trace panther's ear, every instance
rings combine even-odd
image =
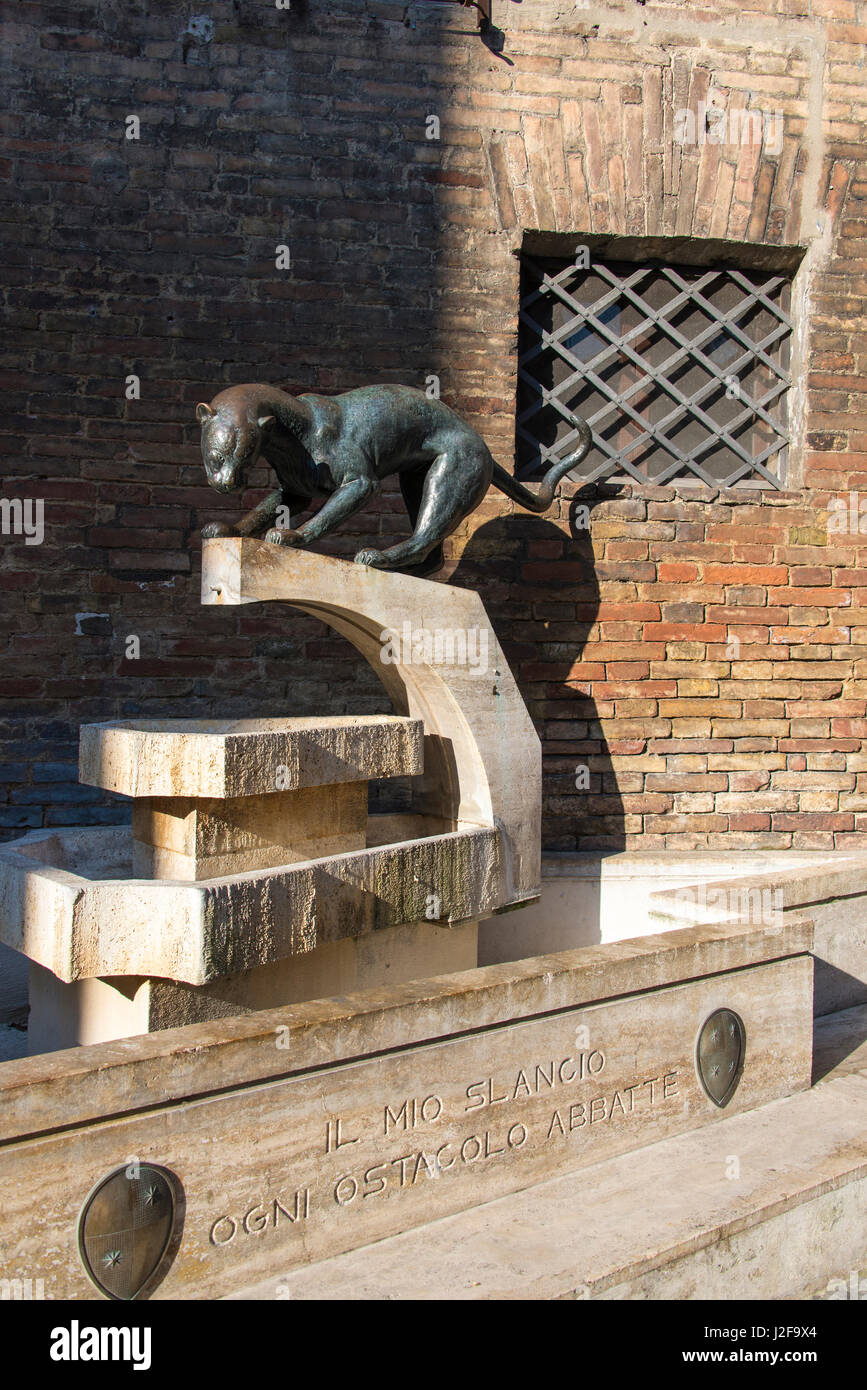
[[[259,418],[257,422],[260,429],[264,432],[268,432],[275,422],[275,415],[267,415]]]
[[[201,402],[196,405],[196,418],[199,424],[204,424],[206,420],[213,417],[215,413],[211,406],[205,403]]]

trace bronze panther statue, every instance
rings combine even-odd
[[[397,385],[364,386],[331,398],[308,394],[295,397],[267,384],[244,384],[219,392],[210,405],[200,402],[195,411],[202,428],[202,453],[209,484],[222,493],[243,490],[248,472],[263,453],[281,485],[233,528],[215,522],[203,528],[202,537],[263,534],[272,543],[305,548],[330,533],[380,491],[382,479],[396,473],[414,530],[409,538],[384,550],[363,549],[354,557],[357,563],[420,574],[432,573],[443,564],[442,542],[479,504],[492,484],[524,508],[540,513],[550,508],[560,479],[585,458],[593,442],[589,425],[576,417],[580,447],[549,470],[535,494],[496,464],[482,438],[444,403],[413,388]],[[290,513],[304,511],[314,497],[327,499],[315,515],[296,530],[272,526],[282,506]]]

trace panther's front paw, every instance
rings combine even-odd
[[[384,568],[388,566],[382,551],[370,548],[362,550],[357,553],[354,558],[355,563],[377,568]]]
[[[285,546],[304,547],[304,538],[299,531],[286,528],[274,527],[265,532],[264,540],[272,544]]]
[[[227,537],[233,534],[231,527],[226,524],[217,522],[213,522],[208,524],[202,528],[201,534],[203,539],[210,539],[214,538]]]

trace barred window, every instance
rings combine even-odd
[[[531,478],[577,446],[573,415],[584,417],[593,429],[594,447],[572,477],[580,481],[701,482],[714,487],[784,487],[786,477],[791,326],[791,275],[773,271],[594,259],[584,247],[573,260],[522,255],[516,440],[519,477]]]

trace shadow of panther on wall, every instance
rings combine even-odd
[[[589,682],[601,675],[596,662],[586,674],[581,669],[587,638],[597,619],[600,597],[589,530],[574,526],[571,535],[546,518],[515,513],[482,523],[468,538],[455,563],[442,572],[455,585],[478,589],[543,743],[542,847],[548,850],[602,849],[612,852],[625,848],[624,808]],[[592,509],[594,498],[580,500]],[[453,553],[461,541],[452,542]]]

